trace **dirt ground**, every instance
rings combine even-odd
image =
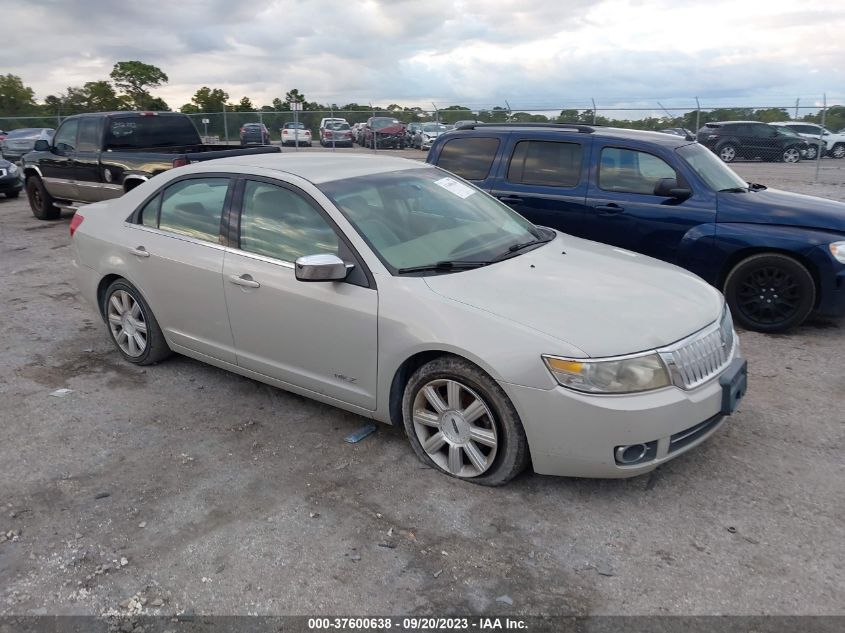
[[[649,476],[619,481],[563,479],[526,474],[502,489],[487,489],[440,476],[417,461],[400,430],[385,427],[357,445],[342,440],[367,420],[178,356],[143,370],[121,361],[97,315],[77,297],[71,283],[68,217],[54,223],[34,220],[24,200],[0,199],[0,530],[0,615],[137,613],[260,614],[845,614],[845,462],[842,457],[845,423],[845,322],[814,320],[791,335],[740,334],[750,369],[750,389],[739,410],[712,439]],[[748,179],[845,201],[845,161],[823,160],[817,186],[812,165],[736,164],[735,169]],[[62,398],[50,394],[60,387],[73,390]]]

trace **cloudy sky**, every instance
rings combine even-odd
[[[506,99],[514,109],[588,107],[592,97],[601,105],[687,106],[699,95],[703,105],[792,105],[799,96],[802,106],[818,103],[826,90],[829,102],[845,103],[845,1],[832,0],[544,0],[180,0],[172,2],[118,2],[114,0],[0,0],[4,20],[0,72],[20,75],[35,91],[38,100],[84,82],[106,78],[115,61],[136,59],[159,66],[169,75],[170,83],[152,92],[177,109],[202,85],[224,88],[235,102],[245,95],[261,106],[295,86],[311,101],[341,104],[349,102],[430,106],[459,103],[477,107],[503,106]]]

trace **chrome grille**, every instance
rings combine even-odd
[[[735,351],[736,343],[732,320],[727,307],[719,322],[660,352],[669,369],[674,384],[684,389],[692,389],[708,381],[720,373],[732,359]]]

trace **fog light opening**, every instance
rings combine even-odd
[[[620,446],[615,449],[615,457],[618,464],[628,465],[637,463],[643,460],[646,456],[649,450],[647,444],[632,444],[634,445]]]

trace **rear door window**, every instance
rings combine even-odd
[[[169,186],[162,197],[158,225],[159,229],[205,241],[216,243],[220,241],[221,220],[229,183],[229,178],[214,177],[183,180]],[[147,225],[146,219],[142,216],[142,222]],[[143,214],[148,213],[145,207]]]
[[[517,143],[509,164],[507,180],[514,183],[559,187],[574,187],[579,183],[582,163],[582,146],[576,143],[525,140]]]
[[[499,147],[499,139],[495,138],[464,137],[450,140],[442,147],[437,163],[438,166],[468,180],[483,180],[487,178]]]

